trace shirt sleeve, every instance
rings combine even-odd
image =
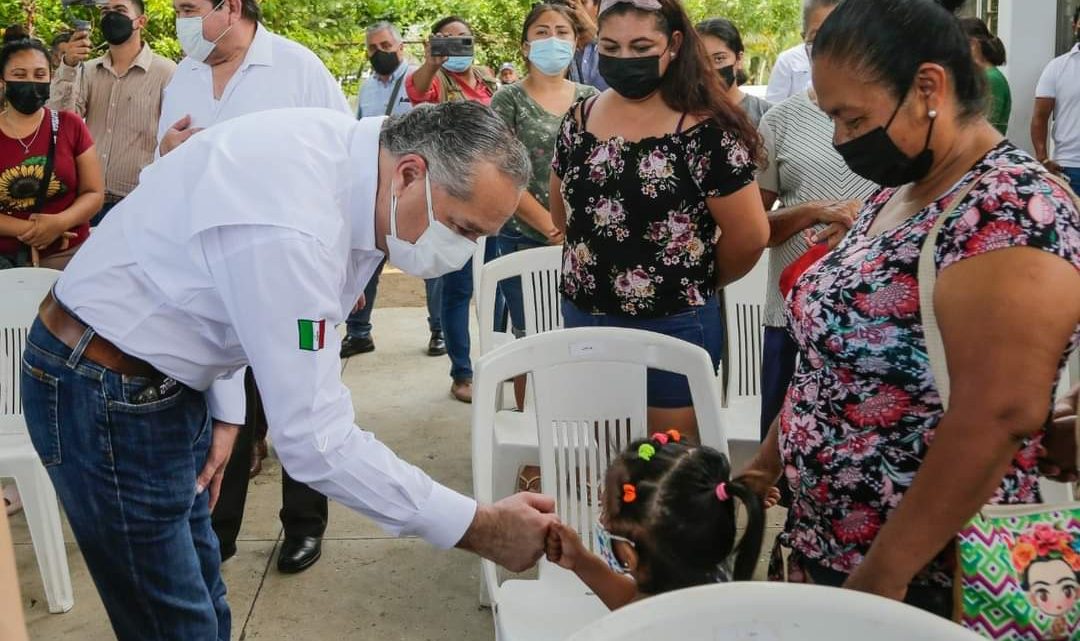
[[[423,93],[419,92],[414,83],[414,78],[415,72],[410,72],[407,77],[405,83],[405,90],[411,102],[415,105],[430,103],[437,103],[438,99],[441,82],[438,74],[433,78],[431,86],[428,91]]]
[[[94,145],[94,141],[90,132],[85,122],[82,118],[70,111],[60,111],[61,130],[66,129],[69,133],[68,139],[71,144],[73,157],[79,157]]]
[[[219,379],[213,383],[206,393],[209,410],[212,418],[216,420],[236,425],[241,425],[245,422],[246,412],[246,401],[244,385],[244,367],[229,376]]]
[[[767,87],[766,100],[771,103],[778,104],[788,97],[791,93],[791,89],[793,69],[792,70],[788,55],[781,54],[778,58],[770,75],[770,79]]]
[[[759,186],[762,190],[780,194],[778,164],[776,156],[776,137],[769,118],[763,118],[758,131],[762,137],[763,147],[766,154],[765,165],[758,174],[757,178]]]
[[[1043,71],[1036,86],[1036,98],[1056,98],[1059,72],[1057,59],[1050,62]]]
[[[515,135],[517,135],[517,111],[515,101],[512,95],[513,89],[509,88],[505,88],[496,92],[492,99],[490,107],[506,124]]]
[[[306,74],[310,84],[309,103],[305,106],[326,108],[347,113],[351,115],[352,111],[341,88],[322,62],[312,54],[312,62],[311,67]]]
[[[737,191],[754,181],[756,169],[749,150],[746,145],[730,133],[711,123],[705,123],[697,135],[692,137],[686,146],[685,157],[690,168],[691,174],[702,194],[707,198],[724,197]]]
[[[271,435],[284,466],[293,478],[371,518],[392,535],[418,535],[438,547],[449,548],[458,543],[471,523],[477,507],[474,501],[433,481],[426,473],[400,459],[369,432],[356,428],[351,394],[340,379],[340,338],[332,324],[342,316],[340,294],[334,285],[344,278],[344,267],[317,240],[298,231],[278,227],[243,225],[211,229],[202,235],[209,270],[237,336],[249,360],[262,395]]]
[[[61,62],[56,72],[51,89],[51,97],[47,105],[51,109],[72,111],[84,118],[86,114],[85,107],[87,103],[85,74],[80,73],[80,67],[73,67]]]

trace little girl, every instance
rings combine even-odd
[[[747,487],[730,479],[730,463],[724,455],[709,447],[691,447],[681,444],[679,432],[672,430],[632,444],[612,464],[606,476],[597,541],[601,556],[590,553],[574,530],[559,523],[549,530],[546,552],[548,560],[574,572],[610,609],[617,609],[639,598],[688,587],[731,580],[726,566],[735,548],[733,580],[750,580],[762,545],[764,528],[763,501]],[[736,499],[745,504],[747,515],[746,532],[736,547]]]

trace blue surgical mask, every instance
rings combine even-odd
[[[619,574],[627,574],[629,570],[618,558],[615,552],[613,545],[616,540],[627,544],[632,547],[636,547],[632,540],[610,533],[598,520],[594,525],[596,534],[597,552],[613,571]]]
[[[450,56],[444,64],[443,68],[450,72],[459,73],[464,72],[472,66],[474,60],[474,56]]]
[[[528,58],[535,68],[545,75],[552,76],[562,75],[573,59],[574,47],[572,43],[556,37],[545,38],[530,42]]]

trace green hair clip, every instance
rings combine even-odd
[[[656,450],[654,446],[648,443],[644,443],[639,446],[637,453],[640,460],[649,461],[656,454]]]

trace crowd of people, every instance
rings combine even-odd
[[[176,33],[186,56],[177,64],[156,54],[140,37],[148,22],[143,0],[108,0],[99,22],[108,50],[98,58],[85,30],[46,46],[19,28],[8,28],[0,55],[5,107],[0,114],[0,248],[2,267],[68,267],[30,335],[23,384],[29,433],[49,472],[118,637],[226,638],[231,622],[219,565],[235,553],[250,478],[260,470],[268,433],[283,459],[280,572],[302,572],[320,559],[329,496],[372,517],[389,530],[464,548],[520,570],[542,556],[574,572],[612,609],[648,595],[705,583],[750,579],[763,541],[763,511],[780,502],[789,512],[770,564],[770,579],[853,588],[894,598],[947,617],[955,606],[948,547],[953,536],[985,502],[1037,503],[1044,428],[1060,372],[1080,343],[1080,215],[1071,192],[1080,186],[1080,8],[1072,18],[1078,45],[1048,65],[1037,86],[1029,154],[1009,141],[1012,102],[1003,43],[978,18],[957,18],[958,0],[802,0],[802,42],[779,56],[764,100],[746,91],[748,56],[739,26],[720,16],[694,24],[680,0],[552,0],[534,5],[520,28],[522,70],[507,62],[494,73],[470,55],[435,55],[429,40],[417,65],[408,60],[398,26],[378,21],[365,32],[370,68],[354,110],[317,56],[262,26],[257,0],[176,0]],[[743,471],[699,441],[689,384],[681,376],[650,370],[647,381],[648,437],[630,445],[609,469],[602,498],[601,557],[591,555],[574,532],[556,521],[549,500],[526,493],[488,507],[444,489],[352,425],[352,404],[332,363],[375,350],[371,314],[386,261],[426,282],[430,356],[449,356],[452,398],[472,402],[469,317],[478,236],[487,236],[485,260],[546,246],[562,246],[562,315],[566,327],[622,327],[661,333],[701,346],[718,368],[724,346],[723,288],[747,274],[770,247],[762,366],[761,449]],[[928,241],[939,277],[933,297],[952,384],[947,411],[929,361],[920,308],[919,257]],[[168,427],[161,448],[116,430],[126,460],[94,447],[76,415],[104,404],[128,416],[100,418],[107,430],[154,421]],[[518,336],[525,334],[523,288],[512,280],[500,283],[496,319]],[[430,27],[431,38],[473,38],[467,20],[449,15]],[[274,306],[258,297],[290,284],[306,294]],[[749,514],[744,535],[736,537],[735,501]],[[300,324],[300,352],[280,352]],[[58,381],[79,398],[56,405]],[[87,469],[108,471],[113,480],[87,479]],[[175,463],[169,484],[150,482]],[[1076,390],[1060,415],[1076,414]],[[82,327],[69,344],[63,326]],[[520,489],[536,490],[534,469]],[[339,344],[333,322],[347,326]]]

